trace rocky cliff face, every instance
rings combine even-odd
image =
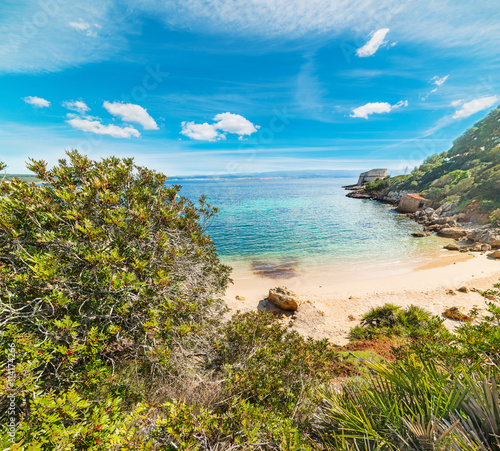
[[[388,169],[386,168],[381,168],[377,169],[373,169],[369,171],[360,174],[360,176],[358,180],[358,185],[361,185],[367,182],[378,180],[385,178],[387,174]]]

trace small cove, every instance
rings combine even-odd
[[[346,198],[343,186],[352,183],[353,179],[327,178],[243,178],[233,179],[175,180],[175,184],[183,185],[180,194],[194,200],[204,194],[211,205],[219,208],[219,212],[206,230],[214,242],[222,260],[233,267],[236,274],[281,279],[292,278],[309,272],[338,271],[343,272],[374,271],[378,272],[388,268],[415,266],[440,252],[444,240],[434,236],[419,239],[409,236],[411,232],[421,230],[421,226],[405,216],[396,213],[393,207],[373,201]]]

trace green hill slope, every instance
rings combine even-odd
[[[36,182],[34,183],[41,181],[36,175],[32,174],[7,174],[3,175],[0,175],[0,178],[5,177],[6,180],[10,180],[14,178],[17,178],[24,182]]]
[[[458,209],[463,209],[472,205],[479,212],[490,215],[492,220],[500,220],[500,107],[499,106],[453,142],[451,149],[446,152],[431,156],[425,160],[423,164],[413,170],[411,174],[389,178],[367,184],[366,189],[370,191],[379,191],[385,188],[395,191],[406,191],[419,192],[425,197],[441,202],[458,202]]]

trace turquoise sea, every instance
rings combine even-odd
[[[235,271],[248,272],[267,277],[285,278],[294,276],[309,270],[336,269],[340,271],[357,269],[374,270],[411,261],[416,262],[436,253],[442,247],[443,241],[436,237],[414,238],[408,233],[421,230],[421,226],[394,211],[393,207],[373,201],[347,198],[343,185],[355,183],[356,179],[324,178],[243,178],[239,179],[194,180],[186,179],[171,182],[182,186],[180,194],[194,200],[204,193],[209,203],[219,208],[219,212],[208,230],[223,261],[234,267]]]

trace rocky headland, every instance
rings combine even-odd
[[[351,185],[343,187],[349,191],[346,197],[361,199],[368,199],[394,205],[395,210],[413,219],[424,227],[421,232],[413,232],[412,235],[417,238],[422,238],[434,234],[446,238],[454,239],[456,241],[445,246],[446,250],[465,252],[486,252],[494,250],[489,256],[496,259],[500,257],[500,231],[490,225],[479,222],[473,212],[461,212],[457,210],[458,203],[452,203],[446,202],[441,205],[434,203],[434,207],[420,209],[413,213],[401,212],[399,208],[401,199],[410,192],[404,191],[399,192],[384,190],[377,192],[366,191],[365,187],[360,185]]]

